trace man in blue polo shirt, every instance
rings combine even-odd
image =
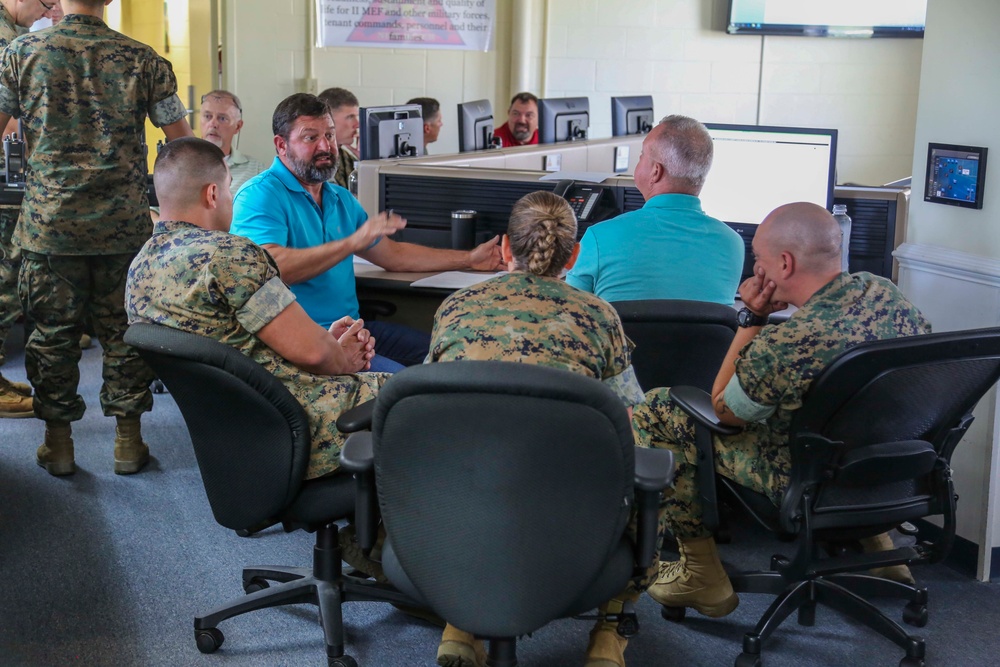
[[[732,304],[739,284],[745,257],[744,245],[738,234],[720,221],[705,214],[698,198],[713,159],[713,143],[707,130],[698,120],[673,114],[665,118],[646,136],[634,175],[635,185],[646,201],[642,208],[590,227],[582,239],[578,260],[567,276],[567,283],[611,302],[648,299],[683,299]]]
[[[270,168],[245,183],[235,198],[232,232],[249,238],[270,252],[283,278],[311,318],[326,328],[344,316],[359,317],[352,257],[355,253],[388,271],[499,270],[504,268],[497,237],[469,251],[445,250],[398,242],[386,238],[406,225],[400,216],[382,213],[370,219],[349,191],[329,182],[337,167],[337,145],[333,120],[324,102],[312,94],[295,94],[280,102],[271,118],[277,156]],[[376,356],[372,361],[371,371],[391,371],[422,362],[428,352],[429,334],[386,322],[370,322],[366,324],[376,342]]]

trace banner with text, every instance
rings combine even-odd
[[[321,47],[345,46],[364,47],[472,50],[487,51],[493,48],[496,0],[317,0],[317,45]]]

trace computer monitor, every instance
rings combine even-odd
[[[648,133],[653,128],[653,96],[623,96],[611,98],[612,124],[612,136],[622,136]]]
[[[486,149],[495,146],[493,137],[494,121],[492,107],[490,100],[483,99],[458,104],[458,117],[459,151],[464,152]]]
[[[589,126],[589,100],[585,96],[575,98],[557,98],[539,99],[538,144],[545,144],[586,139]]]
[[[423,155],[423,124],[420,104],[360,108],[360,130],[359,155],[361,160],[372,160]]]
[[[702,206],[706,213],[725,222],[742,237],[747,248],[744,276],[752,274],[753,261],[751,243],[757,227],[770,212],[781,205],[793,202],[812,202],[831,211],[834,197],[836,155],[838,131],[832,129],[706,124],[714,145],[714,160],[700,195]]]

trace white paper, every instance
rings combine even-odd
[[[449,289],[459,289],[473,285],[495,277],[502,274],[504,272],[490,273],[478,273],[455,271],[447,271],[412,282],[410,287],[423,287]]]
[[[539,177],[538,181],[556,181],[569,179],[580,182],[595,183],[601,183],[610,178],[619,176],[613,173],[599,172],[581,172],[559,171]]]

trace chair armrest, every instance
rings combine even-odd
[[[365,430],[370,430],[372,422],[375,398],[352,408],[341,414],[336,423],[338,430],[343,433],[353,433]]]
[[[720,518],[717,495],[715,474],[713,433],[721,435],[732,435],[740,432],[742,428],[721,424],[711,403],[711,396],[706,392],[698,388],[688,386],[670,387],[669,398],[695,421],[695,443],[697,450],[697,461],[696,476],[699,498],[702,505],[702,520],[705,527],[714,533],[720,525]]]
[[[741,432],[741,427],[727,425],[722,423],[717,416],[709,394],[699,388],[687,386],[670,387],[669,394],[670,400],[675,403],[699,424],[720,435],[732,435]]]
[[[342,470],[353,473],[356,483],[356,491],[354,521],[358,544],[367,555],[374,546],[378,536],[379,516],[375,483],[372,434],[369,430],[350,434],[341,451],[339,459]]]
[[[674,474],[674,457],[671,451],[663,449],[650,449],[636,447],[635,452],[635,479],[634,484],[636,508],[636,550],[637,576],[645,573],[651,564],[655,554],[658,538],[659,523],[658,519],[661,496],[661,492],[671,484]]]

